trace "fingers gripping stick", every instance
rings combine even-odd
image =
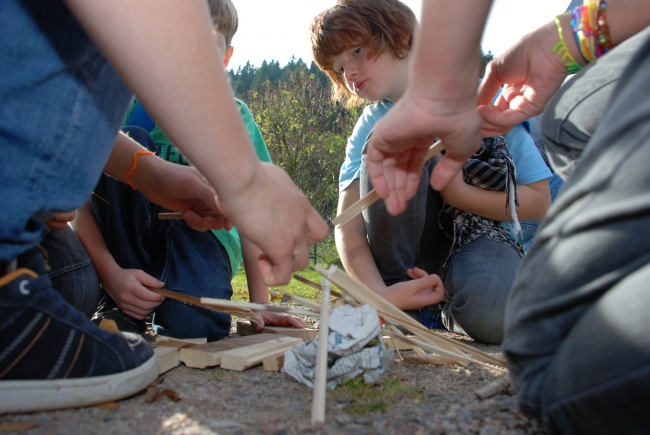
[[[374,189],[367,194],[367,195],[360,199],[330,222],[334,227],[343,225],[359,214],[365,209],[381,198]],[[428,151],[424,158],[423,163],[428,161],[444,149],[443,143],[439,140],[430,146]]]

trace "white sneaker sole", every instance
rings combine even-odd
[[[0,413],[6,413],[51,410],[57,409],[79,407],[108,402],[130,396],[144,389],[157,379],[159,374],[158,357],[156,353],[142,365],[128,371],[109,375],[85,378],[45,380],[22,380],[0,381],[0,397],[4,398],[0,403]]]

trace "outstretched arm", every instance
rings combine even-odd
[[[170,138],[196,166],[216,190],[223,210],[241,232],[263,249],[265,256],[257,261],[266,283],[273,285],[288,282],[292,272],[308,265],[308,246],[327,236],[327,225],[282,170],[265,167],[259,163],[238,113],[221,63],[223,54],[213,38],[207,5],[204,0],[167,1],[161,2],[156,0],[91,2],[80,0],[65,0],[67,4],[93,40],[131,90],[135,92],[154,119],[160,124]],[[164,63],[166,68],[150,68],[156,63]]]
[[[480,86],[479,103],[479,111],[484,119],[482,134],[487,137],[505,133],[516,124],[542,112],[547,103],[561,85],[568,74],[567,68],[553,49],[560,39],[555,21],[551,20],[547,24],[524,36],[506,52],[488,64],[485,76]],[[643,0],[608,0],[606,16],[612,42],[614,47],[650,25],[650,2]],[[571,14],[564,14],[560,19],[565,44],[575,60],[582,65],[587,64],[578,49],[571,28]],[[504,89],[492,106],[491,100],[502,85]]]

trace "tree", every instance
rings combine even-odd
[[[316,210],[327,220],[331,220],[336,214],[338,195],[338,174],[345,155],[346,142],[358,117],[358,109],[347,109],[340,104],[331,101],[329,89],[313,74],[309,74],[306,65],[299,60],[300,64],[277,85],[268,81],[250,93],[249,106],[265,139],[273,162],[283,168],[308,198]]]

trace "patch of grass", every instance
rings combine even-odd
[[[398,375],[384,380],[379,384],[366,384],[361,376],[351,380],[330,392],[334,399],[340,402],[349,403],[344,410],[353,414],[358,414],[363,415],[371,413],[383,413],[389,405],[405,400],[424,400],[424,394],[412,385],[401,380]]]
[[[318,290],[308,285],[294,279],[292,279],[286,286],[275,286],[271,288],[281,294],[287,292],[315,302],[320,303],[321,299],[321,292]],[[232,279],[233,293],[232,300],[248,302],[249,296],[245,271],[243,265],[239,270],[237,275]],[[322,279],[321,275],[310,265],[308,269],[303,270],[295,273],[301,276],[319,284],[321,283]],[[331,288],[336,288],[333,284]]]

